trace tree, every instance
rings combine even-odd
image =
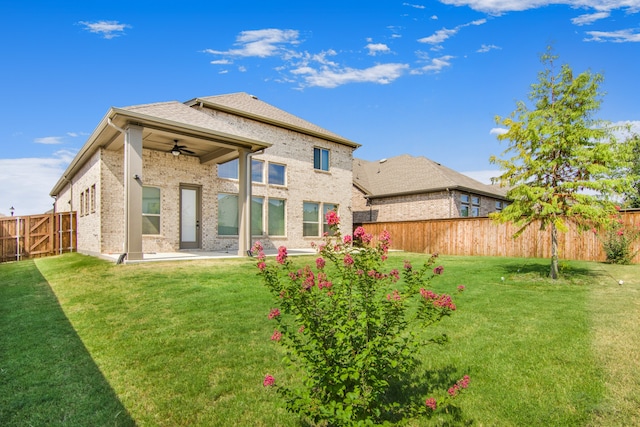
[[[632,164],[630,170],[630,174],[632,174],[636,177],[631,191],[625,194],[625,200],[629,208],[640,208],[640,135],[634,135],[630,141],[633,155],[632,156]]]
[[[557,58],[549,47],[541,57],[544,68],[538,75],[538,82],[532,85],[529,96],[533,109],[521,100],[508,118],[496,117],[496,122],[508,130],[497,139],[510,141],[508,148],[502,153],[503,159],[492,155],[489,162],[500,165],[501,175],[493,181],[508,188],[507,197],[513,202],[502,211],[491,216],[499,222],[512,222],[521,227],[514,235],[515,239],[531,224],[539,224],[541,229],[550,233],[552,254],[550,276],[556,280],[558,276],[558,231],[567,231],[569,223],[573,223],[581,230],[602,227],[616,213],[614,197],[629,191],[633,178],[621,172],[630,169],[630,143],[617,141],[614,132],[616,128],[607,122],[593,118],[601,103],[600,85],[603,81],[602,75],[586,71],[575,77],[569,65],[562,65],[558,71],[554,65]]]

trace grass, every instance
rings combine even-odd
[[[285,381],[290,374],[280,365],[281,352],[269,339],[273,330],[265,317],[274,302],[256,276],[253,263],[243,260],[224,260],[143,264],[118,266],[77,254],[0,265],[0,426],[38,425],[251,426],[300,426],[295,416],[286,412],[278,395],[262,388],[261,381],[267,372]],[[460,283],[466,286],[464,293],[454,296],[459,310],[438,326],[451,340],[445,347],[429,347],[423,358],[430,373],[456,377],[471,375],[471,388],[457,400],[459,423],[486,426],[562,425],[567,426],[640,425],[640,375],[638,371],[640,350],[640,266],[617,266],[583,262],[563,263],[563,278],[555,283],[545,278],[549,261],[505,258],[440,257],[446,273],[432,283],[435,291],[454,293]],[[392,254],[388,266],[398,268],[407,257],[416,265],[423,257],[416,254]],[[411,426],[431,425],[416,419]]]

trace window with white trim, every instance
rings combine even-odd
[[[303,202],[303,236],[308,237],[317,237],[321,236],[321,233],[330,232],[329,227],[326,221],[326,213],[331,210],[338,210],[338,205],[330,203],[308,202]]]
[[[314,169],[319,170],[325,171],[329,171],[330,163],[330,154],[329,150],[324,148],[314,147]]]
[[[154,187],[147,187],[143,187],[142,214],[142,235],[155,235],[160,234],[161,204],[160,199],[160,188]]]
[[[273,185],[286,186],[286,166],[282,164],[272,163],[270,162],[268,166],[268,184]]]
[[[283,199],[278,199],[270,198],[268,201],[268,235],[273,236],[285,236],[286,224],[285,220],[286,218],[286,201]]]
[[[254,236],[260,236],[264,234],[263,221],[263,213],[264,199],[261,197],[252,197],[251,210],[251,234]]]
[[[238,236],[238,196],[235,194],[226,194],[220,193],[218,196],[218,235],[223,236]]]

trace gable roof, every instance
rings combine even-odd
[[[184,103],[189,106],[200,105],[208,108],[225,112],[259,121],[313,136],[315,136],[355,148],[359,147],[360,145],[339,135],[262,101],[255,96],[242,92],[229,94],[196,98]]]
[[[415,157],[406,154],[395,157],[373,162],[355,158],[353,162],[353,184],[371,198],[376,198],[412,194],[427,193],[448,190],[461,190],[506,200],[506,190],[497,186],[487,185],[444,166],[425,157]]]

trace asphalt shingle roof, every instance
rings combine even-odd
[[[485,184],[444,166],[425,157],[416,157],[406,154],[391,158],[373,162],[355,158],[353,162],[353,177],[354,183],[364,190],[367,195],[373,197],[378,197],[405,194],[425,193],[449,189],[461,189],[502,198],[506,196],[506,191],[499,187]]]

